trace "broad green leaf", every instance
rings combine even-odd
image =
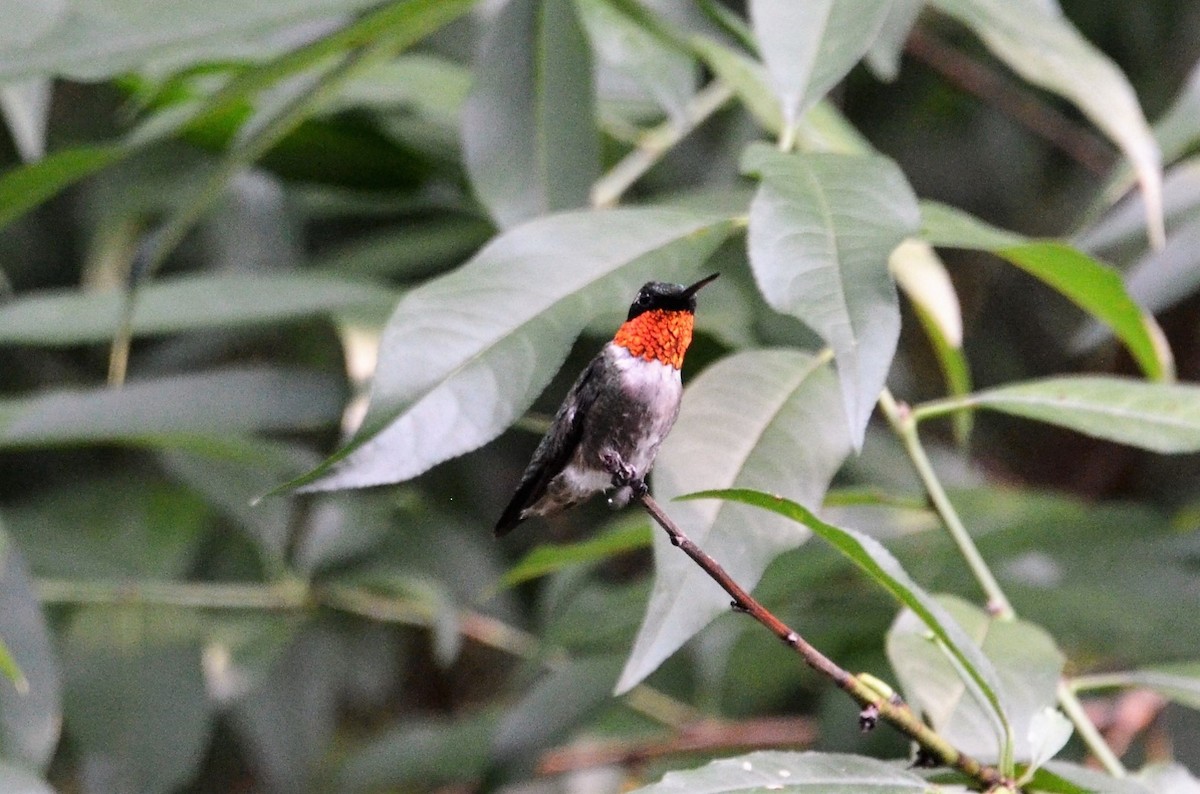
[[[678,422],[660,451],[652,480],[656,495],[664,502],[697,489],[739,486],[789,493],[815,508],[820,504],[828,483],[851,449],[833,373],[824,358],[792,350],[745,351],[725,358],[703,371],[686,389]],[[623,692],[640,682],[698,631],[729,608],[729,597],[659,532],[654,533],[655,584],[642,626],[617,689]],[[728,502],[680,502],[669,505],[669,512],[696,543],[725,566],[742,587],[752,588],[774,557],[805,542],[809,533],[792,521]]]
[[[26,769],[9,762],[0,760],[0,789],[10,794],[55,794],[54,789],[45,781]]]
[[[594,116],[594,92],[588,46],[571,0],[509,0],[486,27],[474,68],[475,82],[463,112],[463,154],[474,191],[500,226],[507,227],[555,211],[587,206],[591,184],[599,175],[599,139]]]
[[[500,758],[507,760],[561,743],[589,717],[612,699],[612,689],[623,660],[618,654],[573,659],[542,678],[515,704],[506,712],[492,741],[493,752]]]
[[[99,80],[154,62],[162,68],[224,58],[262,58],[274,55],[298,38],[297,24],[369,8],[372,0],[274,0],[268,3],[246,3],[235,0],[216,0],[204,3],[163,3],[130,5],[122,0],[61,0],[52,19],[46,19],[35,33],[19,39],[0,40],[0,83],[35,75],[58,75],[85,80]]]
[[[669,37],[649,11],[634,3],[627,4],[605,0],[574,0],[590,41],[599,59],[631,79],[644,90],[675,123],[682,126],[687,123],[687,104],[695,91],[698,74],[696,62],[681,44]]]
[[[1160,151],[1128,80],[1115,64],[1080,35],[1064,15],[1049,12],[1035,0],[931,0],[935,7],[971,28],[992,52],[1023,78],[1069,100],[1120,147],[1135,169],[1145,198],[1150,239],[1159,245],[1164,238],[1162,204],[1162,168]]]
[[[886,0],[822,0],[798,3],[787,0],[750,0],[749,11],[755,36],[781,106],[785,126],[795,126],[805,111],[820,99],[844,77],[874,43],[888,14],[891,3]]]
[[[308,316],[390,306],[395,298],[385,289],[376,285],[331,277],[294,274],[253,275],[235,273],[216,275],[189,275],[156,281],[140,289],[133,317],[134,335],[166,334],[204,328],[228,328],[284,322]],[[86,293],[79,290],[59,290],[47,293],[26,294],[0,305],[0,344],[72,345],[108,341],[118,324],[125,296],[116,292]]]
[[[931,791],[930,784],[914,773],[894,764],[863,756],[812,752],[764,751],[713,761],[697,769],[667,773],[661,782],[634,790],[634,794],[730,794],[736,792],[761,792],[778,791],[793,794],[830,794],[853,791],[857,794],[903,794],[908,791],[923,794]]]
[[[953,658],[962,675],[969,677],[973,688],[986,700],[994,718],[1002,729],[1000,758],[1012,757],[1007,747],[1012,739],[1004,708],[1010,701],[999,675],[975,642],[946,609],[916,584],[887,549],[874,539],[857,531],[834,526],[823,521],[802,505],[786,498],[748,489],[732,489],[688,494],[687,499],[719,499],[736,501],[775,513],[805,526],[826,541],[891,594],[896,600],[914,613]]]
[[[505,574],[502,580],[503,586],[509,587],[573,566],[605,560],[613,556],[649,546],[651,542],[651,531],[644,518],[637,518],[629,522],[623,522],[593,538],[570,544],[539,545],[527,554]]]
[[[411,291],[400,301],[384,333],[367,416],[357,436],[323,465],[291,485],[310,490],[325,490],[391,483],[409,479],[438,463],[471,450],[496,437],[528,408],[565,358],[576,335],[599,311],[625,307],[645,280],[685,280],[699,274],[701,264],[734,229],[736,224],[716,214],[669,209],[621,209],[568,213],[533,221],[501,235],[461,268]]]
[[[845,408],[855,448],[861,446],[866,424],[889,371],[899,334],[899,305],[887,260],[893,249],[917,230],[919,217],[915,196],[893,161],[877,155],[785,154],[761,143],[748,148],[743,158],[743,170],[761,177],[760,187],[751,207],[748,243],[751,265],[761,292],[774,310],[795,316],[819,334],[834,351]]]
[[[63,643],[65,689],[64,702],[66,728],[85,767],[95,769],[108,790],[170,793],[190,780],[202,760],[214,713],[206,695],[199,647],[177,618],[147,613],[136,607],[91,607],[75,612]]]
[[[0,634],[13,665],[18,668],[20,678],[0,680],[0,756],[15,761],[34,769],[46,769],[58,743],[61,726],[61,687],[58,657],[52,645],[48,626],[23,557],[6,532],[0,529]]]
[[[1188,384],[1158,384],[1117,377],[1091,376],[1064,376],[1020,383],[926,404],[917,408],[915,413],[920,418],[968,408],[984,408],[1065,427],[1087,435],[1162,453],[1180,453],[1200,451],[1200,386]]]
[[[922,237],[931,245],[989,251],[1001,257],[1047,284],[1095,318],[1110,327],[1127,348],[1147,376],[1159,380],[1171,380],[1174,376],[1173,358],[1161,330],[1153,318],[1133,301],[1115,270],[1065,243],[1027,239],[991,227],[958,210],[926,201],[922,206]]]
[[[203,445],[204,439],[231,439],[245,432],[308,429],[336,423],[342,407],[343,387],[335,376],[307,372],[260,368],[175,376],[132,383],[120,389],[65,390],[0,400],[0,448],[116,442],[158,446]]]
[[[1177,703],[1200,710],[1200,663],[1186,663],[1142,670],[1083,676],[1071,681],[1076,691],[1089,691],[1112,688],[1148,688]]]
[[[1030,733],[1036,721],[1044,721],[1043,710],[1056,704],[1056,690],[1065,660],[1052,639],[1041,627],[1019,620],[998,620],[959,598],[943,596],[936,600],[989,659],[1003,687],[1002,705],[1014,732],[1014,760],[1029,763],[1042,748],[1033,746]],[[969,684],[961,679],[956,665],[913,612],[906,610],[899,615],[887,635],[887,655],[909,703],[928,720],[932,727],[958,749],[991,764],[998,760],[997,726],[988,704],[977,701]]]

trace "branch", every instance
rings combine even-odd
[[[929,33],[915,28],[905,44],[906,52],[940,74],[951,83],[995,107],[1072,158],[1089,171],[1099,176],[1108,175],[1114,159],[1112,152],[1103,141],[1053,107],[1039,100],[1037,96],[1010,83],[998,73]]]
[[[672,543],[683,551],[732,597],[734,609],[750,615],[803,657],[808,665],[830,679],[864,708],[859,721],[865,730],[871,729],[877,719],[883,719],[919,745],[925,755],[970,777],[986,788],[1008,783],[999,770],[959,751],[917,717],[915,713],[897,697],[889,697],[875,687],[838,666],[778,618],[734,581],[722,566],[690,540],[647,492],[638,497],[643,507],[666,532]]]

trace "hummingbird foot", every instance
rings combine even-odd
[[[605,450],[600,456],[605,468],[612,476],[612,485],[619,490],[608,500],[615,507],[621,507],[627,504],[631,498],[639,499],[649,491],[643,477],[638,476],[637,471],[622,459],[620,455],[612,450]]]

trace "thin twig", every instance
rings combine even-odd
[[[1106,176],[1110,171],[1115,159],[1111,149],[1098,137],[1031,93],[1012,84],[995,71],[958,50],[946,42],[918,27],[910,35],[904,47],[907,53],[936,71],[951,83],[985,101],[1068,155],[1089,171],[1099,176]]]
[[[784,747],[810,747],[817,738],[817,729],[811,720],[795,718],[765,718],[733,722],[708,719],[682,726],[677,733],[659,740],[626,740],[588,741],[552,749],[542,755],[536,768],[540,775],[553,775],[602,766],[629,766],[664,757],[722,751],[744,751]]]
[[[672,543],[683,551],[733,598],[733,608],[754,618],[800,655],[809,666],[826,676],[864,708],[862,719],[866,724],[877,716],[919,744],[926,754],[945,765],[956,769],[988,788],[1008,782],[999,770],[959,751],[919,719],[909,707],[897,698],[889,698],[877,689],[835,664],[748,593],[711,557],[690,540],[648,493],[639,497],[643,507],[666,532]]]

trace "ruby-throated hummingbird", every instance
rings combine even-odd
[[[689,286],[656,282],[646,283],[639,291],[622,326],[577,379],[535,451],[514,495],[495,527],[495,535],[503,536],[528,517],[551,515],[574,506],[601,491],[618,488],[609,501],[618,508],[627,504],[635,490],[645,493],[645,480],[660,446],[677,418],[682,394],[680,367],[692,337],[697,292],[720,275],[715,273]]]

